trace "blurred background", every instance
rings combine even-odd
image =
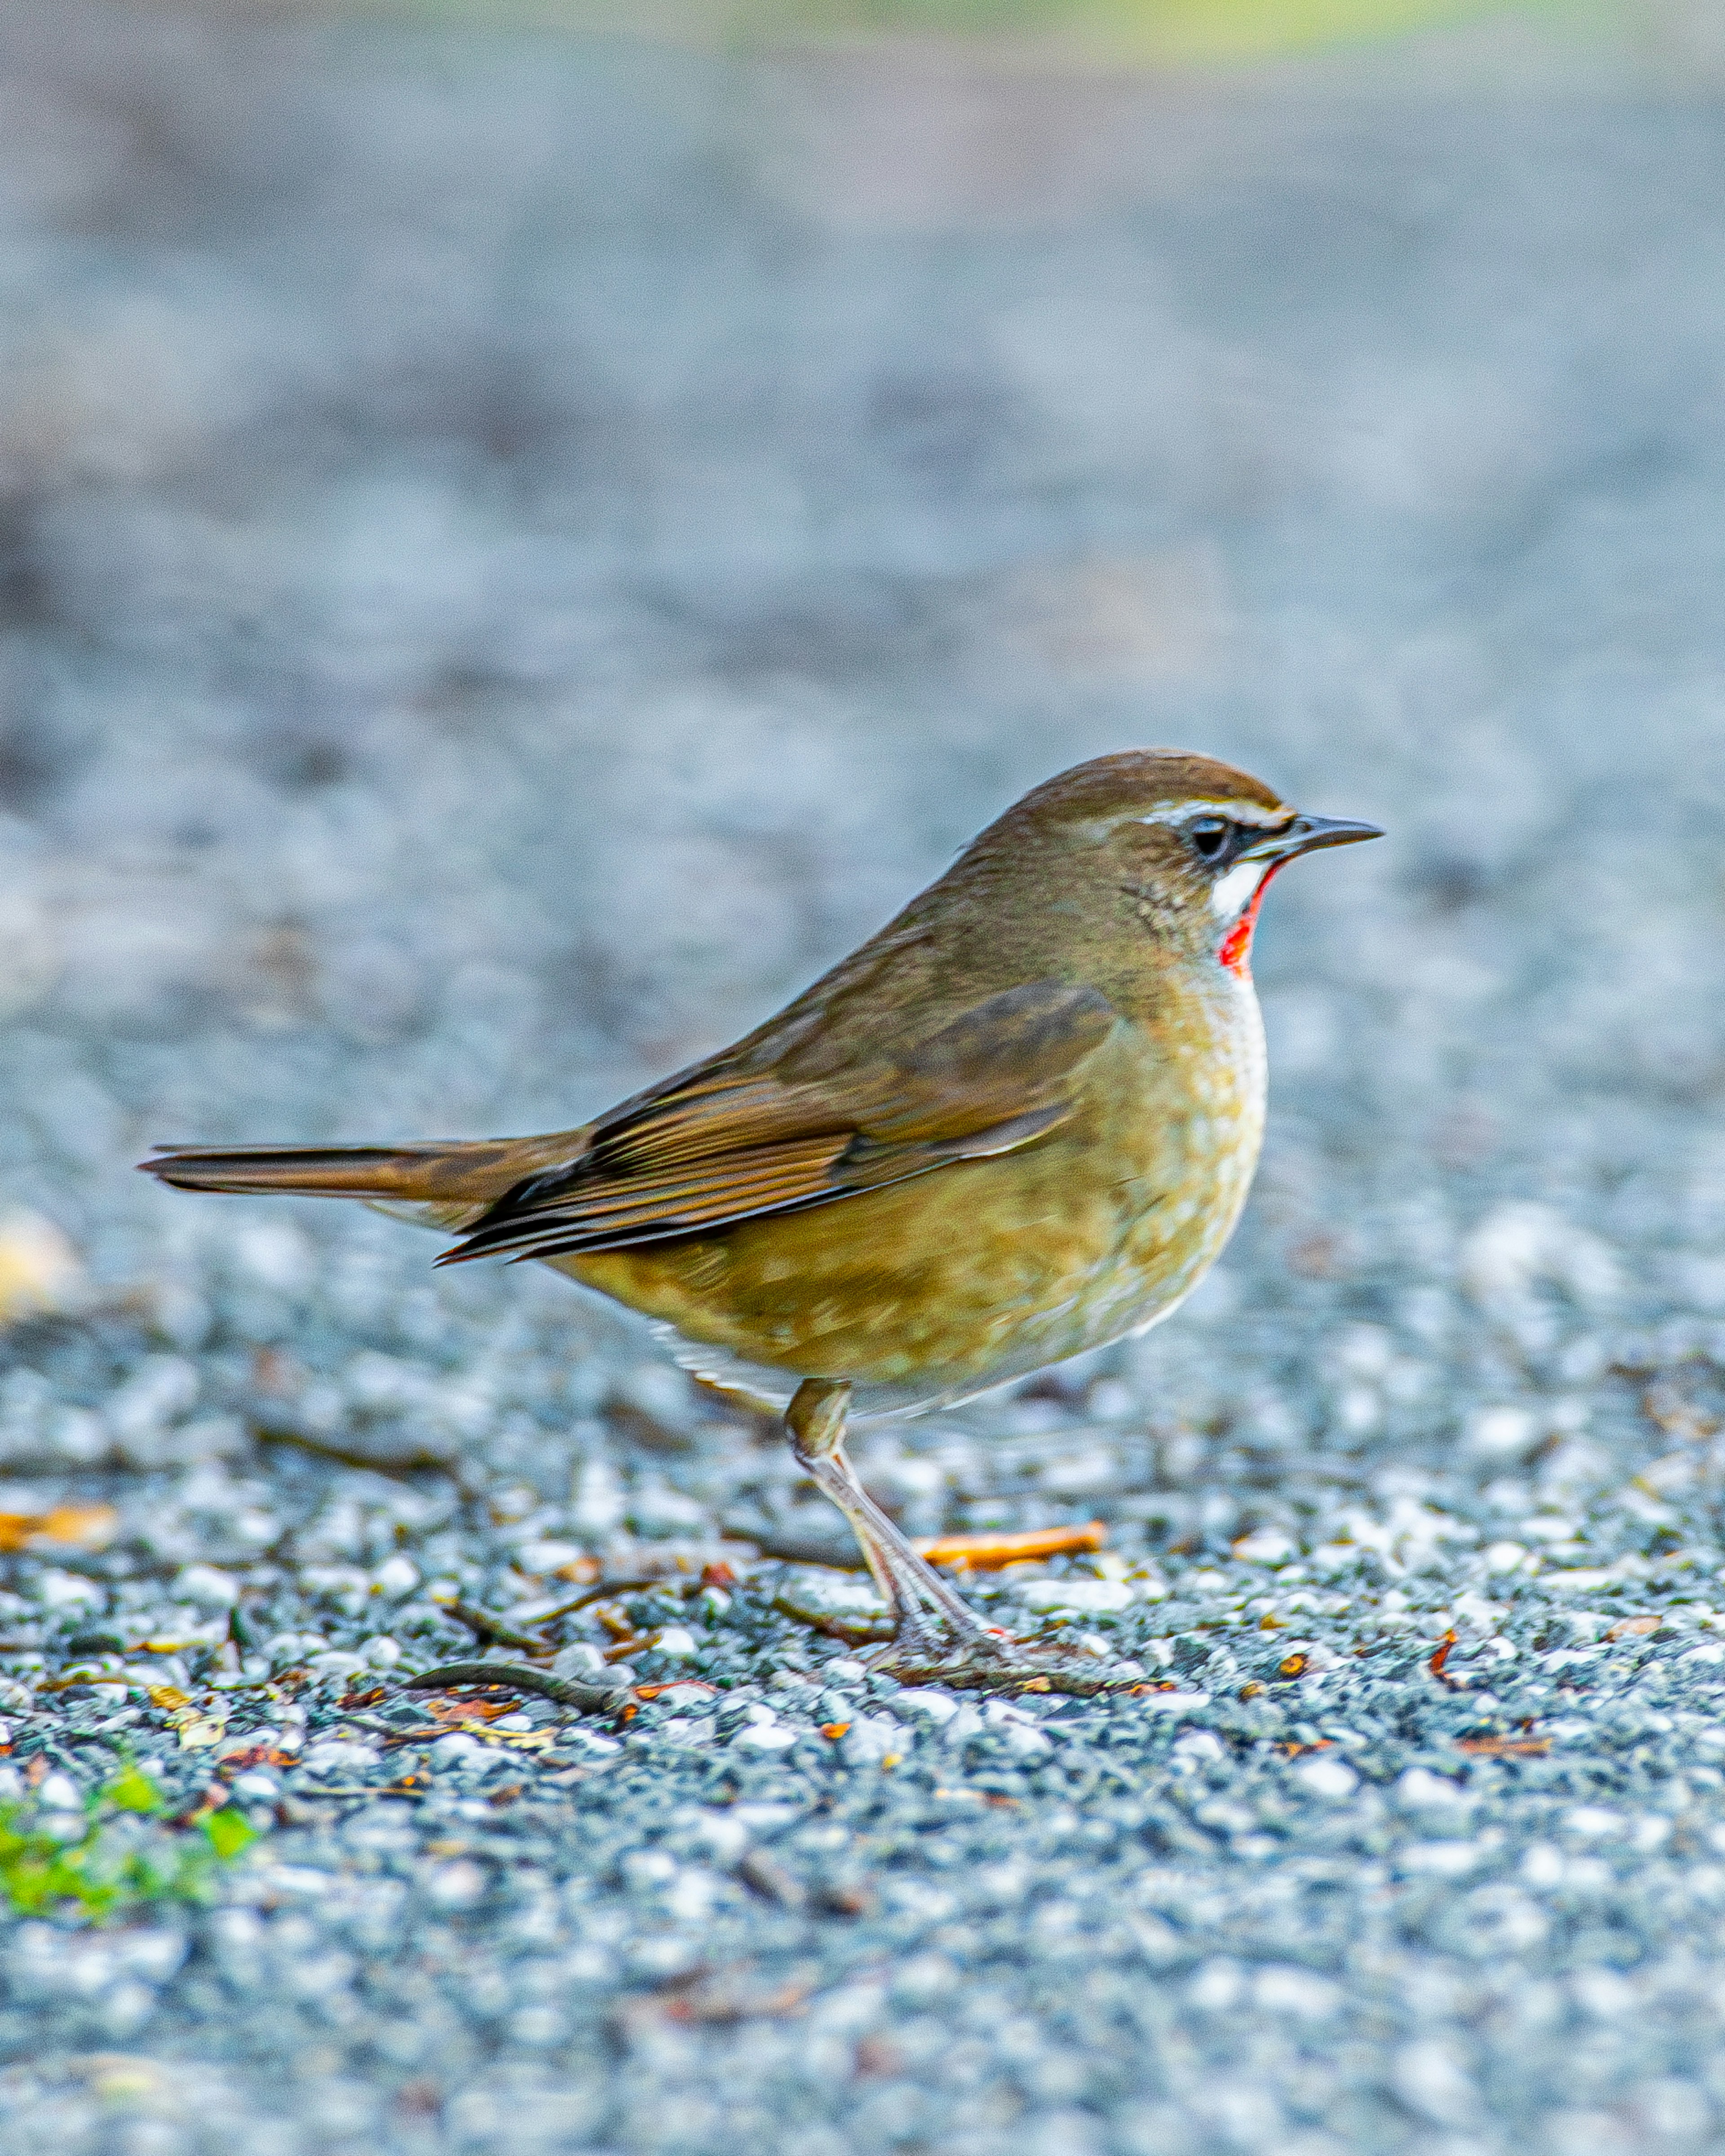
[[[1725,2146],[1720,2051],[1723,1708],[1725,1543],[1725,0],[374,0],[371,6],[0,0],[0,1708],[29,1743],[128,1747],[201,1819],[212,1760],[289,1755],[219,1742],[231,1679],[311,1666],[310,1749],[257,1906],[75,1943],[35,1922],[0,1936],[0,2143],[8,2149],[405,2151],[935,2149],[1043,2156],[1699,2156]],[[1091,1625],[1201,1691],[1068,1717],[1025,1749],[1004,1729],[882,1776],[881,1686],[767,1612],[775,1568],[712,1599],[630,1601],[641,1677],[698,1669],[726,1687],[849,1667],[869,1719],[793,1681],[774,1712],[847,1734],[842,1778],[793,1751],[698,1753],[651,1700],[613,1779],[498,1787],[436,1751],[436,1787],[345,1811],[419,1755],[347,1742],[381,1679],[470,1649],[447,1598],[617,1635],[562,1594],[593,1554],[644,1580],[716,1547],[830,1545],[838,1522],[758,1422],[719,1414],[640,1337],[542,1268],[431,1270],[435,1240],[357,1209],[191,1199],[131,1173],[154,1141],[453,1136],[566,1127],[756,1022],[884,920],[1023,789],[1086,756],[1158,743],[1233,758],[1312,810],[1382,823],[1385,840],[1299,865],[1276,884],[1256,944],[1273,1071],[1266,1162],[1235,1245],[1176,1321],[1113,1356],[859,1443],[858,1466],[911,1534],[1105,1524],[1119,1578],[1002,1578],[1002,1620]],[[739,1789],[834,1807],[850,1898],[803,1902],[800,1853],[748,1874],[682,1824]],[[987,1813],[934,1812],[978,1763]],[[105,1762],[62,1750],[44,1807]]]
[[[1259,941],[1278,1096],[1266,1194],[1293,1224],[1460,1177],[1544,1191],[1681,1168],[1686,1192],[1725,1191],[1720,476],[1725,459],[1725,14],[1712,0],[775,0],[197,7],[3,0],[0,28],[0,1178],[110,1273],[169,1222],[236,1218],[146,1189],[127,1166],[154,1139],[459,1134],[569,1123],[750,1024],[880,921],[1017,793],[1079,757],[1132,744],[1189,744],[1245,762],[1313,810],[1380,819],[1389,843],[1286,878]]]

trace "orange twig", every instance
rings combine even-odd
[[[957,1534],[917,1543],[916,1548],[927,1562],[958,1569],[989,1570],[1025,1560],[1101,1550],[1106,1543],[1108,1531],[1103,1522],[1094,1521],[1081,1526],[1007,1533]]]
[[[111,1540],[117,1528],[118,1515],[113,1505],[99,1504],[86,1506],[61,1506],[40,1513],[0,1512],[0,1552],[13,1553],[44,1545],[100,1550]]]
[[[1458,1635],[1453,1628],[1445,1632],[1430,1660],[1428,1666],[1431,1674],[1450,1689],[1458,1688],[1458,1681],[1445,1675],[1445,1666],[1451,1651],[1457,1643]]]

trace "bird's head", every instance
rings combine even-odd
[[[1041,901],[1063,911],[1081,910],[1096,928],[1117,932],[1128,920],[1172,952],[1245,976],[1257,910],[1272,875],[1301,854],[1383,835],[1373,824],[1301,813],[1250,774],[1211,757],[1153,749],[1113,754],[1079,765],[1034,789],[978,839],[972,855],[1003,864],[1011,855],[1033,873]]]

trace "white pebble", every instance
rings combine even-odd
[[[1455,1878],[1462,1876],[1475,1867],[1481,1853],[1476,1844],[1462,1840],[1440,1840],[1409,1845],[1401,1851],[1397,1859],[1399,1870],[1408,1875]]]
[[[1480,1409],[1469,1417],[1465,1433],[1466,1449],[1476,1459],[1487,1464],[1513,1462],[1524,1458],[1534,1450],[1543,1435],[1539,1424],[1529,1409],[1512,1405],[1497,1405]]]
[[[1415,2113],[1440,2125],[1461,2124],[1472,2115],[1476,2095],[1461,2062],[1449,2046],[1435,2039],[1405,2045],[1394,2056],[1391,2079],[1395,2092]]]
[[[901,1691],[894,1698],[894,1706],[900,1710],[920,1711],[938,1724],[944,1724],[957,1712],[959,1702],[947,1692],[930,1688],[911,1688]]]
[[[171,1591],[175,1599],[210,1610],[230,1607],[239,1600],[239,1582],[230,1573],[208,1564],[195,1563],[183,1567],[175,1577]]]
[[[1411,1810],[1449,1808],[1466,1805],[1470,1801],[1466,1793],[1454,1782],[1428,1769],[1416,1767],[1405,1769],[1394,1785],[1394,1799],[1402,1809]]]
[[[8,1323],[23,1317],[76,1309],[87,1291],[78,1255],[62,1230],[51,1221],[34,1212],[13,1210],[0,1218],[0,1322]]]
[[[1126,1609],[1134,1599],[1132,1587],[1125,1581],[1080,1578],[1051,1579],[1026,1581],[1018,1587],[1019,1597],[1032,1609],[1040,1611],[1069,1610],[1087,1614],[1113,1612]]]
[[[876,1764],[884,1758],[901,1749],[905,1741],[905,1733],[891,1717],[863,1715],[854,1721],[840,1742],[840,1750],[846,1763],[853,1766]]]
[[[94,1583],[80,1575],[51,1568],[41,1573],[36,1589],[39,1599],[51,1609],[99,1604],[103,1599],[102,1592]]]
[[[1359,1779],[1353,1769],[1342,1761],[1322,1758],[1302,1763],[1293,1769],[1293,1778],[1313,1795],[1332,1801],[1344,1800],[1353,1794]]]
[[[1233,1554],[1242,1561],[1260,1563],[1278,1563],[1295,1554],[1295,1546],[1288,1537],[1277,1529],[1265,1527],[1242,1537],[1233,1544]]]
[[[464,1858],[439,1866],[427,1883],[427,1897],[438,1907],[451,1909],[471,1907],[484,1898],[489,1882],[485,1871],[477,1864]]]
[[[454,1732],[434,1740],[429,1748],[429,1757],[435,1767],[444,1768],[452,1768],[465,1763],[483,1753],[485,1748],[474,1738],[461,1732]]]
[[[376,1764],[382,1755],[372,1746],[357,1741],[326,1738],[314,1744],[306,1750],[302,1763],[312,1771],[326,1772],[333,1768],[349,1769]]]
[[[735,1744],[764,1750],[780,1750],[788,1748],[797,1742],[798,1731],[779,1724],[752,1722],[737,1732],[733,1740]]]

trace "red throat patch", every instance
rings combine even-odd
[[[1250,979],[1250,950],[1257,916],[1266,888],[1283,863],[1271,863],[1260,879],[1254,894],[1224,939],[1217,952],[1219,963],[1242,979]]]

